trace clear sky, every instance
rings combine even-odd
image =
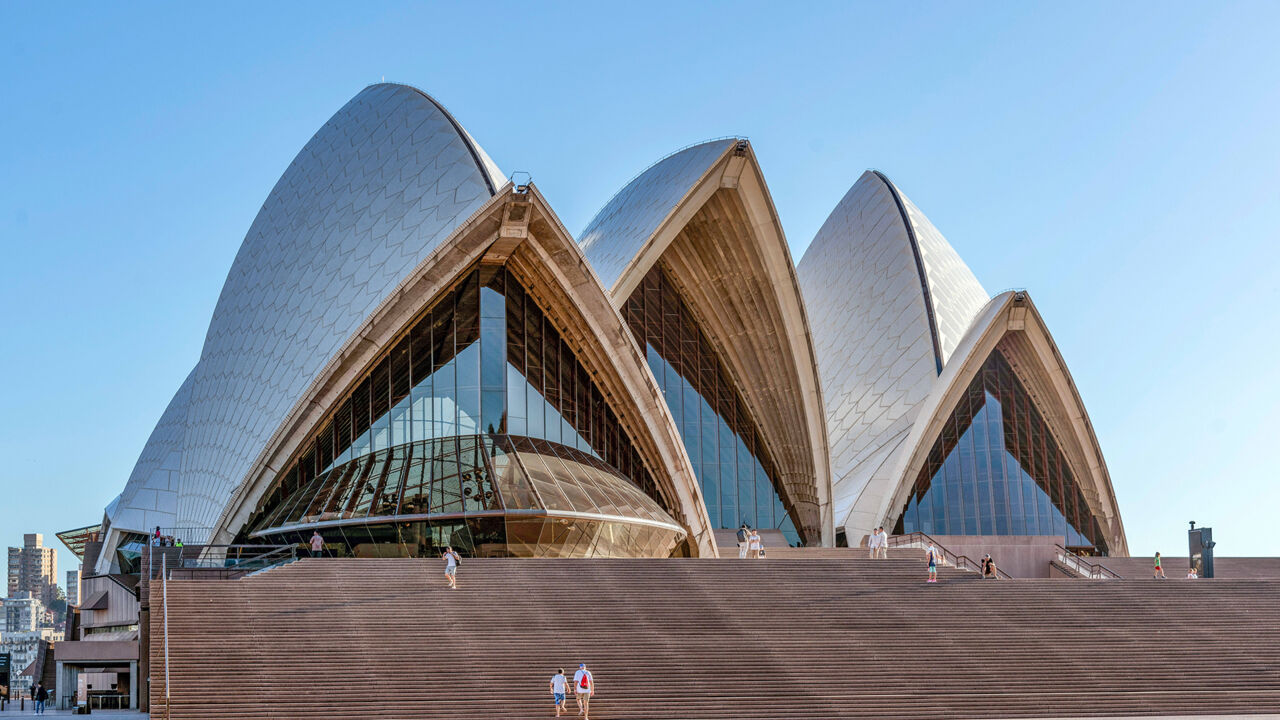
[[[1280,554],[1275,461],[1280,429],[1277,320],[1280,206],[1280,3],[615,3],[375,3],[62,4],[6,2],[0,5],[0,268],[0,377],[5,378],[0,424],[0,545],[21,543],[21,532],[54,532],[97,522],[123,484],[159,415],[195,361],[225,273],[257,210],[294,155],[329,116],[366,85],[384,78],[420,86],[444,103],[506,172],[528,171],[575,234],[620,186],[655,159],[695,140],[734,134],[751,137],[797,260],[831,209],[866,167],[882,169],[926,212],[990,291],[1028,287],[1073,373],[1106,455],[1133,554],[1185,554],[1187,519],[1214,526],[1220,555]]]

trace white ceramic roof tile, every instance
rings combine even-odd
[[[267,198],[239,250],[217,304],[199,361],[153,433],[114,511],[113,527],[139,529],[158,524],[175,527],[210,528],[270,437],[318,373],[400,280],[503,185],[502,173],[442,107],[420,91],[402,85],[383,84],[367,87],[332,117],[302,149]],[[158,489],[155,471],[166,458],[180,463],[176,479],[164,478],[172,493],[139,492]]]
[[[939,350],[945,362],[988,297],[941,234],[911,202],[878,173],[868,172],[849,190],[820,229],[799,264],[798,274],[808,313],[821,378],[827,418],[833,480],[833,516],[837,527],[843,526],[872,482],[893,482],[882,469],[892,467],[898,454],[907,450],[904,441],[923,401],[939,377],[924,290],[911,239],[914,233],[938,326]],[[897,205],[900,198],[908,220]],[[848,528],[853,535],[866,529]]]
[[[990,297],[969,268],[938,230],[904,193],[898,191],[913,226],[933,301],[940,353],[945,367],[960,340]]]
[[[693,145],[664,158],[648,168],[625,186],[602,208],[579,236],[578,242],[604,287],[610,291],[627,266],[698,181],[739,140],[730,138]]]

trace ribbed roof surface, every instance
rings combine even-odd
[[[398,283],[462,222],[491,197],[502,182],[501,173],[447,112],[426,94],[404,85],[378,84],[366,88],[337,112],[300,151],[265,201],[236,256],[213,315],[199,362],[179,395],[190,394],[183,404],[176,397],[165,417],[186,407],[181,429],[180,470],[175,481],[176,503],[172,527],[209,528],[265,444],[321,369]],[[156,430],[114,513],[113,526],[129,530],[139,514],[158,510],[131,487],[148,475],[149,458],[164,454],[178,430]]]
[[[579,237],[578,241],[604,287],[611,291],[623,271],[704,174],[738,141],[732,138],[706,142],[688,147],[664,158],[648,168],[625,186],[600,210]]]
[[[940,338],[938,353],[945,361],[986,300],[985,292],[945,239],[910,201],[877,172],[866,171],[830,214],[798,265],[798,276],[807,307],[823,391],[831,453],[834,523],[841,527],[858,498],[881,467],[891,467],[909,433],[918,407],[937,380],[938,370],[930,314],[931,307]]]

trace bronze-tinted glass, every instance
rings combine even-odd
[[[524,436],[561,444],[598,459],[629,479],[670,512],[629,438],[589,374],[536,303],[505,267],[473,269],[425,310],[352,387],[273,484],[246,527],[260,529],[308,519],[359,518],[420,512],[462,512],[493,505],[498,492],[489,473],[476,470],[484,464],[464,456],[484,454],[476,434]],[[377,462],[352,463],[377,452]]]

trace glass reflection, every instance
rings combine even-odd
[[[563,445],[604,461],[669,509],[611,408],[564,340],[525,290],[505,268],[473,269],[418,318],[341,400],[272,487],[249,522],[249,527],[272,527],[301,522],[438,511],[466,511],[491,504],[495,493],[490,476],[468,475],[439,454],[422,463],[399,448],[425,441],[480,434],[524,436]],[[348,466],[341,478],[328,477],[340,466]],[[462,440],[470,450],[476,453],[475,440]],[[423,493],[427,487],[434,488],[436,498]],[[567,507],[574,504],[557,489]],[[400,482],[407,471],[413,482]]]
[[[894,531],[898,533],[920,531],[930,534],[1063,535],[1068,546],[1106,555],[1107,543],[1062,452],[1039,411],[1000,350],[995,349],[946,422],[928,457]]]
[[[321,532],[332,554],[356,557],[428,557],[450,543],[463,554],[486,556],[615,557],[666,557],[685,535],[656,502],[597,456],[538,438],[503,435],[472,435],[425,440],[361,456],[321,474],[279,501],[281,508],[264,511],[246,539],[306,543],[313,528]]]
[[[659,266],[646,275],[623,307],[624,318],[642,348],[680,431],[681,438],[699,481],[712,525],[719,528],[738,528],[744,521],[756,528],[779,528],[792,545],[801,541],[791,516],[778,493],[778,475],[744,403],[719,358],[671,280]]]

